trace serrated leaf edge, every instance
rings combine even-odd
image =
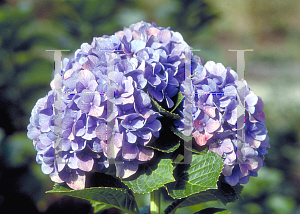
[[[158,109],[159,113],[163,114],[164,115],[173,119],[180,119],[180,116],[178,114],[172,113],[168,111],[158,104],[158,102],[154,100],[151,96],[149,96],[151,100],[154,104],[154,106]]]
[[[103,202],[95,201],[97,200],[89,199],[84,197],[70,196],[73,197],[84,199],[90,201],[96,202],[114,207],[125,212],[129,212],[134,214],[139,213],[138,208],[139,207],[135,207],[137,208],[137,212],[132,212],[129,210],[124,209],[121,207]],[[135,197],[129,194],[129,191],[123,188],[105,187],[90,187],[92,188],[87,188],[83,189],[83,190],[90,189],[110,189],[123,191],[123,190],[127,193],[132,197],[133,197],[135,201]],[[47,193],[64,193],[80,191],[82,190],[72,190],[70,189],[67,191],[55,191],[51,190],[45,192]],[[114,195],[112,195],[116,200],[121,205],[117,199]],[[104,196],[103,198],[105,199]],[[63,188],[65,188],[64,186]],[[55,185],[54,186],[55,188]]]
[[[173,172],[175,168],[175,166],[172,166],[172,171],[171,169],[172,173],[172,181],[170,181],[166,183],[165,183],[160,186],[156,188],[151,190],[150,192],[148,191],[140,191],[142,192],[135,191],[125,183],[124,182],[121,178],[121,180],[125,185],[135,193],[142,194],[144,194],[152,192],[155,190],[157,190],[162,187],[164,187],[165,184],[170,183],[175,181],[175,179],[173,175]],[[145,176],[145,173],[141,174],[143,175],[139,175],[141,176]],[[158,175],[161,175],[157,173],[155,173]],[[155,180],[154,177],[153,180]],[[152,172],[154,172],[153,170]],[[161,177],[163,177],[162,175]],[[144,180],[146,180],[145,178]],[[151,174],[152,176],[152,173]]]
[[[174,199],[179,199],[186,198],[194,194],[196,194],[202,192],[202,191],[195,192],[188,195],[184,197],[173,197],[168,190],[167,186],[164,185],[165,188],[169,196],[170,196]],[[218,187],[216,182],[216,187],[214,188],[207,188],[206,190],[202,190],[205,191],[209,189],[217,189]],[[219,173],[220,175],[221,173],[223,168],[223,164],[220,168]],[[217,153],[213,152],[214,153],[218,155]],[[186,181],[189,182],[189,181],[190,180]],[[197,185],[200,186],[202,185]],[[199,153],[198,155],[200,155]]]

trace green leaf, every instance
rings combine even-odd
[[[154,106],[157,108],[158,112],[165,116],[170,118],[173,119],[180,119],[180,116],[178,114],[172,113],[166,110],[162,107],[150,96],[151,99]]]
[[[153,137],[152,139],[146,146],[157,150],[163,152],[170,153],[175,151],[180,145],[180,138],[171,131],[170,126],[171,128],[173,124],[173,120],[163,117],[165,118],[161,118],[160,121],[162,125],[162,129],[161,129],[159,138],[157,138]]]
[[[138,208],[135,200],[133,196],[129,193],[127,189],[120,188],[102,187],[96,187],[88,188],[81,190],[71,190],[62,186],[61,185],[56,183],[53,189],[45,193],[57,193],[70,196],[88,200],[89,201],[95,204],[95,202],[99,203],[103,205],[106,205],[117,208],[127,213],[134,214],[139,213],[139,209]],[[100,209],[100,204],[99,207]]]
[[[206,191],[204,191],[190,196],[186,198],[183,202],[178,205],[178,208],[182,208],[184,207],[191,206],[206,202],[211,201],[219,200],[217,198],[210,193]]]
[[[91,202],[93,208],[94,206],[94,213],[96,213],[103,210],[111,208],[112,206],[107,205],[92,201]]]
[[[175,109],[176,111],[176,109],[182,101],[184,97],[180,91],[179,90],[177,97],[177,101],[174,107],[170,112],[171,114]]]
[[[175,180],[172,174],[174,168],[175,168],[172,164],[172,160],[168,159],[161,159],[158,164],[154,164],[148,163],[141,165],[139,169],[140,175],[138,175],[138,177],[133,180],[123,180],[123,181],[133,192],[138,193],[148,193],[161,187],[165,184],[171,182]]]
[[[205,154],[196,154],[192,155],[192,160],[191,164],[178,164],[174,172],[174,176],[176,180],[175,182],[169,183],[165,185],[170,196],[174,198],[183,198],[191,195],[197,193],[204,191],[208,189],[217,189],[217,181],[222,170],[223,166],[223,161],[220,155],[214,152],[210,152]]]
[[[190,206],[197,205],[205,202],[218,200],[216,197],[207,191],[206,191],[195,194],[194,194],[186,198],[180,199],[178,199],[169,206],[167,208],[165,211],[166,214],[172,213],[173,214],[177,209]]]
[[[187,136],[185,135],[181,132],[177,130],[173,127],[171,127],[171,129],[175,135],[176,135],[185,141],[188,142],[192,140],[193,136]]]
[[[202,210],[195,213],[193,214],[228,214],[232,213],[228,210],[220,208],[216,208],[210,207],[212,208],[207,208]]]

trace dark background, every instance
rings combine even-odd
[[[206,61],[222,62],[225,67],[236,69],[236,53],[227,49],[254,49],[254,52],[246,52],[246,79],[250,88],[264,100],[271,148],[265,160],[266,166],[259,171],[257,178],[251,177],[249,183],[244,187],[243,198],[237,202],[226,206],[233,213],[247,213],[251,214],[270,213],[300,213],[300,146],[299,142],[300,126],[300,80],[300,56],[299,52],[300,42],[300,6],[297,0],[275,0],[271,1],[265,0],[239,1],[230,0],[218,1],[190,0],[186,1],[174,0],[145,0],[61,1],[16,0],[12,1],[0,1],[0,213],[91,213],[91,206],[81,200],[64,197],[54,194],[46,194],[45,191],[52,189],[53,184],[48,175],[44,175],[35,160],[35,151],[31,142],[26,135],[31,110],[38,99],[45,96],[50,89],[53,70],[53,52],[45,52],[49,49],[69,49],[71,54],[84,42],[90,43],[95,36],[109,35],[139,21],[155,22],[159,26],[168,27],[181,33],[187,43],[195,49],[202,49],[196,53]],[[179,212],[191,213],[207,206],[225,207],[220,203],[214,202],[195,206]],[[138,196],[138,203],[141,207],[149,203],[149,194]],[[169,202],[161,204],[163,209],[167,206]],[[63,52],[64,57],[70,53]],[[109,213],[117,213],[113,210]]]

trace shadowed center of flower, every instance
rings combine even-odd
[[[213,142],[212,144],[211,142],[211,146],[214,148],[216,148],[218,146],[217,142]]]

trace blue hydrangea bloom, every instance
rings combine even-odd
[[[254,94],[252,90],[248,88],[245,79],[243,82],[245,86],[242,90],[246,96],[240,101],[236,97],[242,93],[237,90],[238,75],[230,68],[226,68],[220,63],[209,61],[204,65],[202,60],[193,56],[192,71],[192,82],[191,89],[194,93],[192,96],[192,135],[196,143],[200,146],[207,146],[209,151],[213,151],[222,156],[224,164],[222,173],[229,184],[233,186],[239,183],[244,184],[248,182],[250,176],[257,176],[257,171],[264,165],[263,161],[265,153],[267,154],[266,148],[270,147],[268,141],[267,130],[265,126],[265,115],[263,112],[263,102],[261,98]],[[240,104],[245,102],[245,142],[236,138],[237,109]],[[184,105],[180,105],[176,112],[181,116],[181,120],[176,120],[174,124],[178,131],[184,132],[184,128],[185,118],[183,113],[184,109]],[[182,74],[176,77],[181,84],[183,81]],[[180,87],[181,92],[185,94],[185,87]]]
[[[107,132],[114,131],[114,157],[116,161],[117,175],[123,178],[127,178],[136,172],[139,164],[144,163],[153,157],[154,151],[146,146],[153,136],[158,137],[162,125],[158,119],[161,115],[152,108],[150,97],[166,108],[172,108],[174,104],[174,98],[180,88],[178,78],[178,68],[184,64],[184,51],[190,47],[184,42],[180,33],[172,31],[168,28],[157,27],[154,23],[139,22],[110,36],[94,37],[91,44],[83,43],[75,53],[73,59],[64,59],[61,78],[56,76],[50,85],[52,89],[46,97],[39,100],[33,110],[28,129],[28,137],[34,141],[34,145],[37,152],[37,162],[41,164],[43,172],[50,175],[51,179],[56,182],[66,182],[72,189],[83,189],[85,184],[85,173],[94,170],[101,170],[108,155]],[[61,106],[61,124],[55,124],[58,110],[54,108],[54,101],[58,96],[54,89],[61,84]],[[108,85],[114,85],[114,96],[107,94]],[[106,123],[114,119],[115,125],[113,130]],[[113,60],[112,71],[109,71],[109,59]],[[108,102],[114,103],[113,109],[108,109]],[[108,111],[113,111],[112,118],[107,118]]]

